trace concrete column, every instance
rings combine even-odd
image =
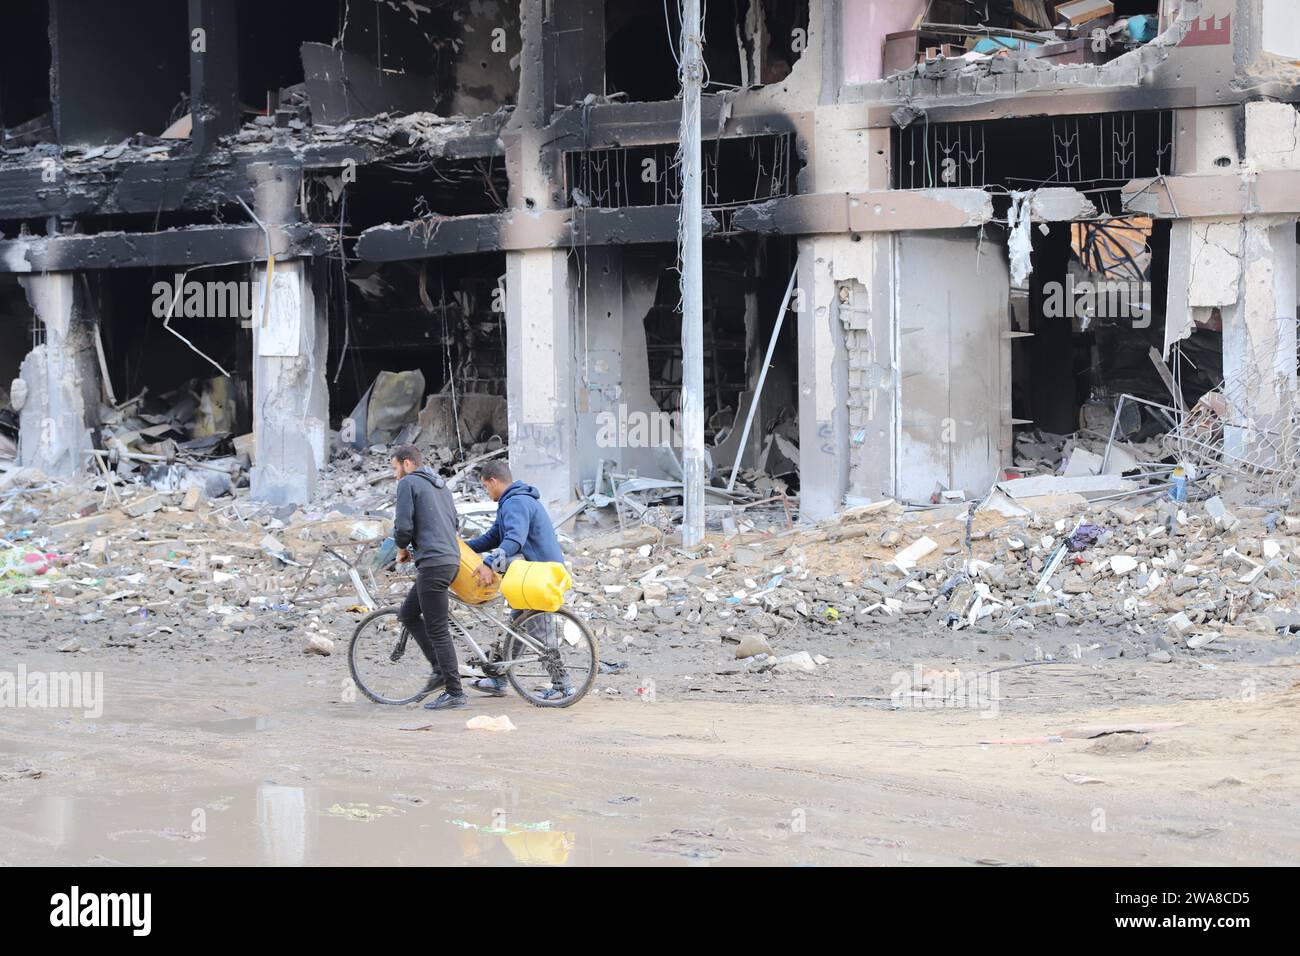
[[[617,246],[589,247],[577,267],[579,282],[586,281],[586,289],[577,288],[575,298],[575,398],[579,480],[593,478],[602,459],[621,472],[654,477],[680,477],[680,470],[672,467],[673,455],[680,457],[680,442],[673,433],[671,415],[659,412],[650,390],[650,376],[644,320],[656,298],[661,262],[657,257],[636,256]]]
[[[1248,216],[1219,219],[1178,220],[1172,225],[1164,352],[1191,333],[1197,323],[1208,323],[1217,308],[1222,321],[1223,389],[1233,423],[1225,430],[1223,445],[1226,454],[1266,465],[1270,432],[1280,428],[1295,411],[1297,398],[1297,262],[1296,221],[1293,217]],[[1259,171],[1300,169],[1300,114],[1292,103],[1258,102],[1246,104],[1243,175]],[[1189,172],[1208,172],[1210,167],[1237,162],[1228,145],[1227,115],[1198,109],[1197,163]]]
[[[238,131],[241,119],[239,93],[239,30],[237,5],[220,0],[188,0],[190,36],[190,72],[192,119],[192,141],[199,152],[208,150],[219,137]]]
[[[20,276],[28,301],[45,328],[45,342],[33,349],[24,360],[12,391],[14,404],[20,415],[19,463],[35,467],[53,477],[75,478],[90,463],[85,452],[92,447],[90,428],[99,422],[100,371],[94,343],[95,319],[78,290],[78,276],[72,273],[51,273]]]
[[[1213,311],[1236,304],[1241,221],[1239,217],[1224,219],[1174,219],[1170,230],[1163,354],[1168,360],[1173,344],[1191,334],[1197,323],[1209,323]],[[1214,175],[1241,165],[1238,143],[1238,127],[1243,123],[1243,110],[1236,106],[1190,108],[1176,111],[1175,175]]]
[[[848,413],[847,360],[835,278],[835,256],[849,240],[838,236],[817,236],[800,239],[796,307],[798,325],[800,472],[800,517],[814,521],[834,513],[842,506],[848,479]]]
[[[507,319],[507,378],[510,462],[516,477],[538,487],[547,506],[564,504],[572,500],[579,477],[576,443],[572,281],[566,252],[546,249],[507,253],[506,315]]]
[[[981,240],[977,229],[905,232],[896,235],[897,389],[897,438],[895,495],[908,500],[927,500],[938,486],[978,498],[996,481],[1006,450],[1003,446],[1010,393],[1008,326],[1010,275],[1002,245]]]
[[[1236,304],[1223,310],[1224,393],[1240,426],[1225,430],[1224,451],[1266,464],[1269,457],[1270,435],[1286,428],[1297,407],[1297,253],[1295,217],[1248,216],[1241,222],[1238,258],[1239,274]],[[1252,171],[1300,170],[1300,111],[1291,103],[1259,101],[1245,105],[1245,165]]]
[[[1295,411],[1297,380],[1297,250],[1295,221],[1263,217],[1247,217],[1242,224],[1240,291],[1237,303],[1223,309],[1223,358],[1224,392],[1238,424],[1225,429],[1224,448],[1228,454],[1256,459],[1267,444],[1269,432],[1279,429]]]
[[[887,232],[868,235],[827,235],[799,241],[798,294],[795,303],[799,320],[800,472],[801,514],[816,520],[844,507],[845,497],[877,499],[896,493],[898,450],[898,357],[899,345],[896,279],[896,236]]]
[[[308,503],[315,490],[317,477],[326,460],[329,412],[326,376],[328,331],[324,297],[313,292],[313,264],[305,260],[277,260],[271,271],[269,297],[267,293],[268,270],[264,260],[255,267],[253,335],[253,403],[254,463],[250,473],[251,497],[277,505]],[[255,212],[271,228],[293,220],[298,189],[297,177],[292,170],[260,165],[251,168],[255,181]]]
[[[1297,257],[1296,220],[1284,217],[1250,216],[1235,219],[1177,220],[1171,230],[1165,340],[1166,354],[1199,323],[1208,324],[1217,308],[1222,322],[1223,391],[1237,423],[1224,431],[1224,449],[1229,455],[1253,458],[1257,432],[1267,432],[1294,407],[1297,385],[1296,362]]]
[[[319,470],[325,466],[329,409],[326,376],[327,327],[324,300],[314,295],[310,263],[304,260],[276,261],[271,279],[270,306],[266,316],[262,315],[267,278],[266,266],[257,266],[254,288],[253,367],[253,421],[255,461],[250,473],[250,489],[253,499],[277,504],[306,504],[314,493]]]

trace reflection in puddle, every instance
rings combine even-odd
[[[40,838],[57,847],[66,846],[72,841],[75,827],[75,812],[73,798],[54,796],[44,800],[38,808],[36,819],[36,832]]]
[[[461,840],[462,853],[467,862],[495,862],[491,860],[479,860],[491,846],[491,837],[497,837],[516,863],[563,866],[568,863],[570,854],[576,845],[575,833],[553,830],[550,821],[535,823],[508,821],[498,815],[494,815],[493,822],[485,827],[462,819],[447,821],[452,825],[464,831],[481,835],[486,839],[477,842]]]
[[[46,794],[4,807],[4,829],[23,837],[0,848],[0,864],[81,864],[106,862],[139,865],[539,865],[560,866],[596,862],[592,842],[585,841],[583,858],[579,860],[577,835],[562,825],[527,815],[527,810],[507,820],[500,810],[459,800],[436,801],[404,795],[265,783],[222,790],[113,794],[71,797]]]
[[[301,866],[307,861],[307,846],[308,806],[307,795],[303,788],[262,783],[257,789],[257,825],[261,834],[264,857],[260,862],[281,866]]]

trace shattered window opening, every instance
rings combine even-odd
[[[609,209],[637,206],[675,205],[681,201],[681,169],[675,161],[676,144],[664,144],[655,146],[609,148],[586,151],[570,151],[565,154],[568,205]],[[753,203],[791,195],[793,134],[774,135],[716,140],[703,144],[703,203],[710,210],[732,209]]]
[[[1044,186],[1105,186],[1174,172],[1174,110],[1163,110],[955,123],[930,123],[924,118],[912,120],[905,128],[892,128],[892,172],[894,189],[956,188],[1031,189]]]
[[[707,5],[703,53],[710,83],[704,92],[756,87],[780,82],[788,77],[808,44],[809,0],[715,0]],[[663,4],[650,0],[641,4],[607,3],[605,17],[606,95],[621,95],[634,102],[675,100],[679,91],[675,46],[680,30],[678,3]]]

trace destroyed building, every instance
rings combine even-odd
[[[642,423],[670,422],[680,406],[678,10],[644,0],[120,0],[11,0],[0,45],[0,425],[12,460],[52,476],[169,463],[230,441],[251,460],[251,496],[271,503],[307,502],[335,444],[362,448],[408,435],[454,447],[504,439],[514,468],[557,506],[605,490],[609,475],[680,479],[675,442],[633,439]],[[981,494],[1015,465],[1016,433],[1118,429],[1132,439],[1213,413],[1214,453],[1250,465],[1287,460],[1277,441],[1296,396],[1297,224],[1300,207],[1300,26],[1287,0],[744,0],[707,6],[703,116],[706,437],[721,485],[734,464],[798,495],[801,515],[819,519],[859,500]],[[1098,426],[1087,410],[1100,399],[1111,412]]]

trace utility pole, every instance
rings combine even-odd
[[[679,242],[682,276],[682,378],[681,411],[683,442],[684,513],[682,527],[683,548],[690,549],[701,545],[705,530],[704,495],[705,484],[703,342],[701,130],[700,101],[704,71],[702,49],[703,39],[699,0],[683,0],[680,61],[682,97],[682,117],[679,137],[683,186]]]

